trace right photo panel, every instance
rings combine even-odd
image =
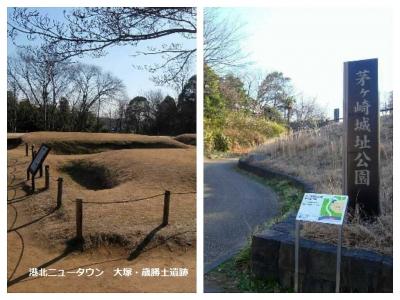
[[[204,8],[204,289],[205,293],[344,292],[393,292],[393,40],[393,16],[390,7],[266,7]]]

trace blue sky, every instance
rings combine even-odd
[[[341,8],[337,7],[325,8],[259,8],[227,8],[219,9],[221,14],[243,23],[243,33],[245,37],[241,44],[243,51],[250,54],[248,59],[253,63],[252,67],[266,71],[282,71],[286,76],[290,76],[298,92],[302,92],[308,96],[317,97],[317,101],[325,108],[329,116],[333,117],[333,109],[337,107],[342,111],[343,87],[343,62],[371,58],[378,58],[379,66],[379,82],[380,92],[384,94],[392,89],[392,71],[393,59],[392,55],[393,47],[392,16],[390,10],[381,8]]]
[[[151,74],[145,71],[139,71],[134,68],[135,65],[148,65],[162,61],[159,56],[139,56],[133,57],[136,51],[146,51],[148,46],[159,46],[162,44],[167,44],[171,42],[178,43],[182,42],[185,46],[191,49],[196,47],[196,39],[190,40],[184,39],[178,35],[173,35],[152,41],[147,41],[140,43],[137,47],[129,46],[117,46],[107,49],[107,55],[99,58],[92,58],[88,56],[78,60],[88,64],[96,65],[101,67],[103,71],[110,72],[122,80],[126,86],[127,90],[127,94],[130,99],[138,95],[142,95],[147,91],[153,89],[161,89],[165,95],[177,96],[177,92],[166,86],[157,86],[150,80]],[[63,8],[38,8],[38,10],[46,14],[53,19],[63,20]],[[8,55],[13,55],[16,51],[16,47],[8,40]],[[192,69],[194,75],[195,73],[195,66],[193,63]],[[21,35],[20,43],[24,40]],[[9,8],[9,13],[12,12],[12,8]]]

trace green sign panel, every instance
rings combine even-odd
[[[316,193],[306,193],[304,196],[297,215],[296,220],[301,221],[313,222],[317,222],[338,225],[342,225],[347,207],[348,197],[344,195],[314,194]]]

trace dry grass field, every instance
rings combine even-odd
[[[134,135],[76,133],[55,133],[38,132],[23,135],[21,145],[8,151],[8,262],[9,292],[49,291],[104,292],[195,292],[196,200],[196,154],[195,147],[181,143],[169,137],[154,137]],[[37,178],[37,193],[29,194],[30,181],[26,181],[26,170],[31,158],[25,156],[25,142],[38,146],[45,142],[58,150],[52,150],[45,161],[50,167],[50,190],[44,190],[44,178]],[[50,268],[76,269],[84,265],[102,268],[109,274],[96,278],[69,277],[61,278],[56,277],[33,279],[26,276],[28,269],[45,264]],[[75,201],[78,197],[83,199],[83,223],[84,251],[68,252],[69,242],[75,235]],[[142,268],[189,268],[189,277],[146,278],[140,276]],[[166,190],[171,191],[169,225],[161,227],[163,211],[164,195]],[[140,273],[130,278],[113,278],[112,269],[130,267]],[[56,210],[57,177],[63,177],[63,206]],[[79,147],[79,155],[72,151],[75,146]]]
[[[332,124],[316,130],[298,132],[277,138],[255,149],[252,153],[260,163],[310,182],[316,187],[317,192],[324,193],[341,194],[342,188],[342,124]],[[387,254],[392,255],[393,227],[392,228],[393,216],[393,128],[392,116],[382,116],[381,121],[381,145],[380,149],[381,171],[380,201],[383,214],[373,223],[363,222],[356,218],[344,227],[344,246],[371,249]],[[312,224],[308,224],[303,231],[306,237],[329,242],[337,241],[337,232],[330,227]]]
[[[147,148],[187,148],[188,146],[181,142],[177,138],[173,138],[166,136],[149,136],[133,134],[96,133],[72,132],[34,132],[23,135],[22,142],[40,145],[41,143],[45,143],[52,147],[53,153],[62,154],[86,154],[102,152],[108,150]]]

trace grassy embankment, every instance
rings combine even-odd
[[[263,158],[259,163],[302,179],[314,185],[317,193],[342,194],[342,138],[343,128],[342,123],[328,125],[317,130],[304,131],[284,136],[268,142],[255,150],[251,153]],[[392,116],[385,116],[381,118],[380,143],[380,201],[382,213],[373,223],[360,220],[357,216],[350,222],[344,226],[344,232],[343,245],[346,247],[371,250],[388,255],[392,255],[393,227],[393,126]],[[303,230],[305,238],[315,239],[323,242],[336,243],[337,237],[336,231],[329,226],[324,226],[309,223]]]
[[[253,148],[264,143],[269,139],[280,135],[286,131],[286,128],[282,125],[263,118],[254,116],[241,112],[230,111],[226,113],[224,124],[220,130],[209,120],[205,119],[204,122],[204,141],[205,155],[210,158],[229,156],[237,156],[246,153]]]
[[[34,132],[23,135],[22,142],[40,145],[42,142],[48,144],[52,149],[52,153],[61,154],[86,154],[97,153],[109,150],[131,149],[146,148],[188,148],[187,144],[192,143],[196,136],[190,134],[178,136],[174,138],[166,136],[150,136],[134,134],[95,133],[73,132]]]

